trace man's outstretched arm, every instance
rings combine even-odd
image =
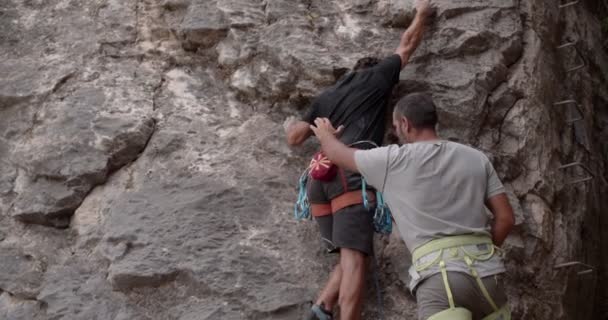
[[[355,160],[354,153],[358,149],[350,148],[337,139],[336,136],[339,131],[335,129],[327,118],[318,118],[314,121],[315,125],[310,125],[310,128],[320,141],[324,154],[336,165],[341,168],[355,172],[359,172]]]
[[[401,57],[401,68],[403,69],[408,62],[411,56],[419,45],[423,37],[427,22],[433,11],[430,5],[430,0],[416,0],[415,4],[417,12],[411,24],[403,34],[399,45],[395,52],[397,54]]]

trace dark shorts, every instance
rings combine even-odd
[[[347,207],[340,210],[331,215],[315,218],[320,228],[321,236],[328,252],[339,252],[339,248],[345,248],[357,250],[367,255],[371,255],[373,251],[373,216],[372,212],[361,204]],[[312,179],[309,179],[308,190],[308,195],[310,203],[317,204],[323,204],[330,203],[331,199],[343,194],[345,190],[350,191],[361,190],[361,176],[355,173],[344,171],[344,176],[339,172],[333,180],[328,182],[324,182]]]

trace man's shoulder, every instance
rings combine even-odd
[[[385,57],[386,58],[381,59],[378,65],[385,65],[398,68],[400,71],[401,67],[401,59],[400,55],[394,53],[390,55]]]
[[[464,153],[481,158],[482,159],[487,161],[488,157],[483,151],[470,145],[452,141],[446,141],[449,147]]]
[[[400,146],[395,144],[388,144],[390,145],[385,145],[369,149],[361,150],[357,150],[355,153],[356,157],[358,153],[362,154],[366,154],[383,155],[383,157],[389,156],[389,159],[393,158],[397,156],[401,153],[404,152],[408,152],[401,148],[404,146]]]
[[[473,152],[478,152],[480,151],[471,145],[459,142],[448,140],[446,140],[445,143],[450,146],[454,148],[456,148]]]
[[[401,69],[401,58],[398,54],[394,54],[380,60],[376,65],[368,69],[370,72],[379,74],[392,73],[400,73]]]
[[[399,55],[394,54],[387,57],[380,59],[378,63],[370,67],[351,72],[361,78],[369,78],[370,75],[386,75],[386,73],[399,73],[401,70],[401,59]]]

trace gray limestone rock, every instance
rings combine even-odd
[[[24,132],[11,139],[9,146],[12,150],[4,161],[19,169],[12,189],[17,195],[12,205],[11,214],[24,221],[65,227],[69,217],[79,205],[92,187],[105,181],[109,173],[134,160],[145,146],[154,129],[154,121],[151,115],[153,98],[145,93],[154,90],[149,79],[145,78],[146,70],[135,64],[121,66],[121,71],[110,75],[99,73],[98,78],[79,85],[71,83],[54,97],[41,104],[32,116],[33,124]],[[9,117],[0,120],[0,125],[10,126],[14,119],[9,112]],[[118,65],[109,64],[105,67],[113,68]]]
[[[184,49],[194,51],[196,51],[199,47],[204,49],[212,47],[225,37],[229,29],[230,25],[223,13],[218,7],[217,1],[198,1],[191,4],[183,21],[179,27],[179,31],[183,40]]]
[[[91,319],[98,320],[119,318],[121,314],[130,311],[126,306],[125,296],[119,293],[113,292],[111,287],[102,274],[95,271],[95,265],[91,264],[78,265],[72,261],[60,266],[54,266],[48,270],[44,279],[44,287],[37,298],[46,305],[45,312],[47,319],[60,319],[64,318],[77,319]]]
[[[22,298],[34,298],[37,294],[45,271],[47,266],[45,262],[24,251],[20,248],[12,246],[8,244],[2,244],[0,251],[0,268],[2,271],[0,274],[0,286],[3,290],[8,292],[12,295]]]
[[[45,306],[38,301],[25,299],[25,300],[17,298],[6,292],[0,293],[0,317],[7,320],[42,319],[44,313],[41,309]]]
[[[322,286],[337,257],[325,254],[314,222],[292,219],[296,181],[317,146],[313,139],[302,148],[288,148],[281,124],[286,116],[299,116],[317,93],[331,85],[362,57],[384,57],[394,53],[401,35],[414,16],[413,1],[379,0],[262,0],[6,1],[0,2],[0,242],[0,319],[190,320],[195,319],[299,319]],[[600,20],[608,9],[587,2],[560,10],[556,1],[472,0],[467,1],[433,0],[438,11],[421,44],[402,73],[393,100],[409,92],[429,91],[439,107],[441,136],[478,147],[492,159],[516,212],[516,228],[504,246],[508,269],[506,283],[515,319],[604,319],[608,313],[606,275],[605,206],[608,127],[606,80],[608,57],[602,45]],[[415,319],[416,301],[406,288],[411,257],[397,234],[375,240],[385,319]],[[554,49],[559,44],[576,39],[587,67],[567,74],[566,67],[576,62],[570,51]],[[592,182],[570,185],[565,183],[586,173],[580,170],[559,170],[560,165],[578,161],[589,167],[596,177]],[[381,318],[371,279],[362,318],[371,320]],[[577,276],[578,269],[553,269],[555,264],[578,260],[594,267],[588,278]],[[573,126],[567,122],[573,109],[553,104],[566,99],[576,99],[585,117]]]

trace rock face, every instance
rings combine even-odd
[[[315,95],[346,72],[361,57],[390,55],[413,15],[410,1],[380,0],[161,0],[32,1],[6,0],[0,3],[0,170],[0,319],[178,319],[298,319],[323,283],[335,258],[323,254],[315,224],[294,221],[291,215],[297,177],[315,146],[314,141],[296,150],[285,145],[281,123],[285,117],[300,114]],[[408,92],[430,91],[440,109],[440,132],[443,137],[476,146],[489,155],[507,187],[517,215],[517,228],[507,241],[508,291],[516,319],[602,319],[608,316],[607,264],[608,242],[603,232],[608,225],[604,216],[608,149],[608,60],[599,21],[608,11],[599,1],[585,1],[559,9],[557,1],[473,0],[435,0],[438,12],[421,45],[402,74],[394,99]],[[405,287],[410,259],[401,240],[395,235],[376,241],[386,319],[415,319],[415,302]],[[373,286],[366,304],[364,319],[380,319]],[[554,269],[556,265],[577,261],[593,267],[569,267]],[[590,173],[577,166],[561,167],[573,163],[582,163]],[[594,179],[569,184],[591,174]]]

